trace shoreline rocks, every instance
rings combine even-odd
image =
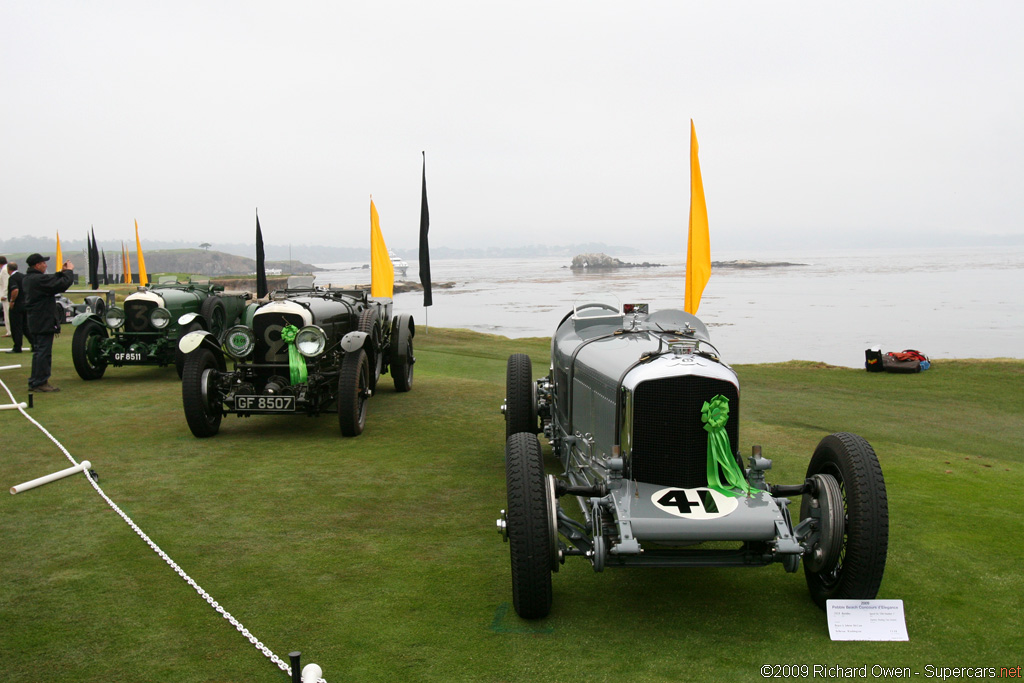
[[[590,270],[602,270],[624,268],[636,268],[663,267],[664,264],[651,263],[647,262],[639,263],[624,262],[619,259],[609,256],[603,253],[587,253],[575,255],[569,268],[574,271],[579,270],[585,271]]]

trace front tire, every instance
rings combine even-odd
[[[179,380],[183,378],[185,355],[178,346],[182,338],[187,334],[191,332],[203,329],[202,325],[198,321],[194,321],[182,328],[175,343],[174,354],[174,361],[176,370]]]
[[[355,352],[346,353],[342,361],[337,398],[339,425],[343,436],[357,436],[362,433],[365,425],[367,406],[371,382],[371,373],[366,352],[361,349]]]
[[[539,432],[535,395],[536,386],[532,378],[532,363],[529,355],[518,353],[510,356],[507,363],[505,416],[506,422],[506,438],[520,432],[535,434]]]
[[[219,369],[217,360],[213,352],[207,348],[199,348],[185,356],[182,380],[182,394],[184,411],[189,428],[198,439],[217,435],[222,418],[221,402],[217,395],[214,379]]]
[[[107,332],[105,328],[94,322],[86,322],[76,327],[72,341],[72,353],[74,366],[81,379],[88,381],[100,379],[103,375],[107,366],[107,360],[102,357],[99,347],[101,340],[107,337]]]
[[[506,524],[510,552],[513,604],[518,615],[525,619],[537,619],[549,615],[552,601],[551,560],[551,546],[548,503],[539,441],[534,434],[519,432],[508,437],[506,444],[506,469],[507,501]]]
[[[838,482],[844,516],[842,546],[835,561],[813,569],[804,561],[805,576],[812,599],[823,610],[828,599],[874,599],[877,595],[885,568],[888,537],[888,517],[887,496],[882,471],[876,455],[869,443],[859,436],[848,433],[837,433],[825,437],[818,445],[807,469],[807,478],[820,474],[830,475]],[[801,516],[811,501],[808,493],[804,497]]]

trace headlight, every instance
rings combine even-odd
[[[124,323],[125,319],[125,315],[122,309],[115,307],[111,307],[106,312],[104,318],[105,323],[109,328],[114,329],[120,328]]]
[[[224,345],[230,355],[235,358],[240,359],[246,357],[252,352],[255,342],[255,338],[252,330],[245,326],[239,325],[231,328],[226,332]]]
[[[154,328],[158,329],[163,329],[167,327],[171,320],[171,314],[166,308],[159,307],[154,309],[150,315],[150,321]]]
[[[308,357],[314,357],[320,355],[324,350],[327,341],[325,332],[320,328],[316,326],[308,326],[301,329],[298,333],[294,342],[297,348],[302,355]]]

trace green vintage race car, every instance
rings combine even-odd
[[[179,339],[190,331],[204,330],[220,338],[226,329],[240,320],[250,295],[246,292],[226,292],[223,287],[210,284],[209,278],[194,277],[182,282],[171,276],[163,276],[157,283],[144,287],[126,297],[121,307],[111,306],[100,314],[89,311],[77,315],[72,322],[75,330],[72,342],[72,353],[75,369],[83,380],[100,380],[108,366],[141,365],[176,366],[179,378],[182,374],[184,358],[177,346]]]
[[[416,328],[411,314],[392,314],[392,300],[372,298],[367,291],[316,287],[312,276],[290,276],[286,289],[274,291],[266,303],[248,305],[243,324],[234,326],[222,337],[199,330],[183,337],[179,347],[185,358],[181,389],[186,422],[196,438],[216,436],[224,415],[317,415],[337,411],[341,434],[348,437],[362,434],[366,421],[368,400],[379,388],[381,374],[391,374],[395,391],[403,394],[411,389],[414,371],[413,339]]]

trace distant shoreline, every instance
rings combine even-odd
[[[762,268],[789,267],[799,267],[809,265],[804,263],[795,263],[782,261],[766,262],[751,260],[733,260],[729,261],[712,261],[712,268],[728,268],[739,269]]]

